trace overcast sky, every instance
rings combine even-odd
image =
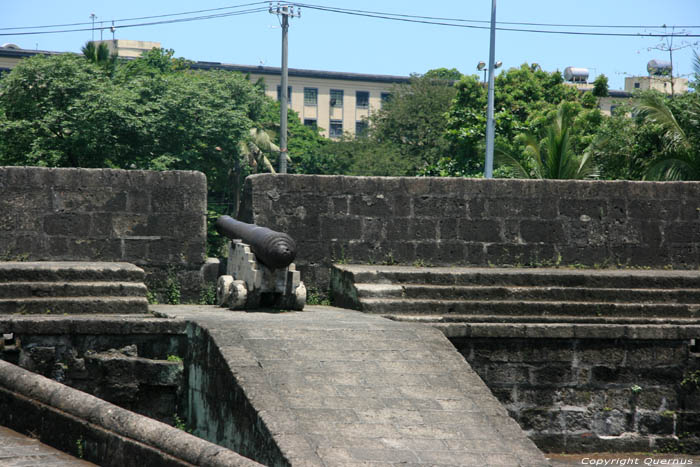
[[[289,66],[295,68],[397,75],[420,73],[439,67],[456,68],[465,73],[476,73],[476,63],[488,58],[489,30],[403,22],[302,8],[302,16],[291,20],[289,39]],[[90,14],[97,15],[96,26],[108,26],[115,20],[235,6],[250,3],[243,0],[201,0],[196,2],[181,0],[125,0],[111,1],[64,0],[2,0],[0,23],[0,43],[14,43],[25,49],[77,52],[92,36]],[[589,32],[646,34],[663,32],[662,25],[681,26],[676,32],[700,35],[700,0],[588,0],[584,2],[544,0],[498,0],[497,21],[506,22],[590,25],[641,26],[633,28],[591,28],[507,25],[501,27]],[[661,39],[646,37],[610,37],[497,31],[496,58],[504,63],[504,68],[535,62],[548,71],[574,66],[589,68],[591,80],[598,74],[607,74],[612,89],[622,89],[625,75],[646,75],[646,63],[653,58],[669,60],[668,52],[650,49],[660,44]],[[175,54],[192,60],[254,65],[280,66],[280,30],[277,17],[264,10],[244,15],[116,29],[114,38],[155,41],[175,50]],[[309,4],[351,9],[489,22],[491,9],[491,0],[443,0],[419,1],[357,0],[320,0]],[[87,23],[53,29],[88,29],[83,31],[32,35],[6,35],[29,29],[6,29],[70,23]],[[674,75],[688,76],[692,70],[692,46],[674,53]],[[117,26],[217,14],[234,11],[221,10],[143,20],[117,21]],[[696,43],[694,47],[700,54],[700,38],[674,39],[673,47]],[[111,39],[113,33],[94,31],[95,38]],[[464,25],[487,27],[488,23],[462,23]],[[267,8],[263,3],[240,9]]]

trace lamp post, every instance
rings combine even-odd
[[[479,71],[483,71],[484,73],[484,78],[483,82],[486,83],[486,73],[488,70],[488,68],[486,68],[486,63],[482,61],[480,61],[477,65],[477,70]],[[494,68],[497,69],[501,67],[502,65],[502,61],[498,61],[494,64]]]
[[[486,143],[485,166],[484,177],[488,179],[492,178],[493,170],[494,136],[494,82],[495,60],[495,40],[496,18],[496,0],[492,0],[492,7],[490,27],[490,46],[489,57],[488,90],[487,122],[486,131]]]

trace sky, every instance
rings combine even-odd
[[[281,66],[281,30],[278,18],[267,11],[194,21],[119,28],[123,25],[207,15],[235,11],[227,8],[253,2],[249,0],[200,0],[196,2],[181,0],[63,0],[0,0],[0,44],[13,43],[27,49],[76,52],[92,38],[112,39],[111,31],[92,31],[90,14],[97,15],[95,26],[108,26],[115,20],[114,38],[160,42],[163,48],[173,49],[176,56],[194,60],[250,65]],[[464,74],[480,73],[475,68],[479,61],[487,61],[489,53],[489,30],[404,22],[337,13],[301,7],[301,17],[290,19],[289,40],[289,68],[395,75],[407,75],[441,67],[456,68]],[[598,74],[606,74],[611,89],[623,89],[625,76],[646,75],[646,63],[652,59],[669,60],[669,52],[653,49],[660,45],[667,46],[663,39],[647,37],[609,37],[497,31],[495,56],[505,69],[526,63],[537,63],[546,71],[563,70],[568,66],[588,68],[591,82]],[[498,0],[496,22],[644,26],[639,28],[588,28],[505,25],[501,27],[613,33],[663,33],[662,25],[687,27],[675,30],[700,36],[700,0],[588,0],[584,2],[544,0]],[[491,0],[443,0],[421,1],[357,0],[307,0],[312,5],[408,15],[486,21],[482,23],[458,23],[487,27],[491,16]],[[673,52],[674,75],[689,76],[692,71],[693,48],[700,53],[700,38],[674,38],[673,47],[690,46]],[[9,29],[84,22],[85,24],[53,29],[87,29],[75,32],[47,33],[45,28],[38,35],[16,35],[38,29]],[[117,21],[132,18],[187,12],[206,9],[220,10],[146,20]],[[268,4],[257,4],[238,9],[266,8]]]

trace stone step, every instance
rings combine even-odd
[[[608,317],[622,316],[637,317],[671,317],[694,318],[700,317],[700,304],[644,303],[579,302],[507,300],[454,300],[395,298],[367,298],[361,300],[361,311],[380,314],[416,314],[449,315],[455,314],[468,315],[537,316],[585,316]]]
[[[700,304],[700,289],[663,289],[579,287],[539,286],[473,286],[451,285],[397,284],[354,284],[360,299],[371,298],[443,299],[484,300],[488,299],[505,300],[568,301],[584,302],[589,301],[601,302],[674,303]]]
[[[690,270],[597,269],[535,268],[506,268],[424,267],[361,265],[334,265],[332,274],[341,277],[336,279],[352,283],[397,284],[415,284],[491,286],[497,285],[512,286],[549,286],[572,287],[633,288],[656,289],[681,288],[685,289],[700,288],[700,271]]]
[[[0,314],[130,314],[148,314],[148,300],[144,297],[120,297],[97,296],[93,297],[44,297],[22,298],[0,298]]]
[[[106,296],[129,297],[146,297],[147,287],[141,282],[39,282],[8,282],[0,283],[0,299],[5,298],[53,297],[95,297]]]
[[[120,282],[144,282],[145,274],[142,269],[130,263],[108,262],[78,262],[74,261],[58,262],[0,262],[0,282],[43,282],[56,281],[60,282],[73,281],[97,281]]]

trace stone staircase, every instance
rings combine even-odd
[[[148,313],[147,290],[143,282],[146,275],[143,270],[129,263],[97,262],[0,262],[0,313],[7,314],[125,314]]]
[[[422,321],[505,321],[579,321],[620,320],[624,321],[693,320],[700,318],[700,271],[609,269],[604,270],[553,268],[425,268],[397,266],[334,265],[331,273],[332,293],[334,304],[367,312]]]

